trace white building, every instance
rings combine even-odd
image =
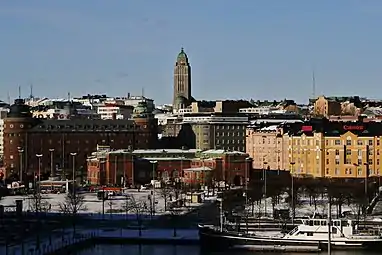
[[[105,105],[97,107],[97,112],[100,116],[101,119],[130,119],[133,112],[134,107],[126,105],[109,104],[105,104]]]

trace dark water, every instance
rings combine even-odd
[[[251,251],[236,251],[214,252],[201,252],[199,246],[178,246],[156,245],[98,245],[91,248],[77,253],[77,255],[99,255],[103,254],[118,255],[127,255],[125,254],[134,255],[244,255],[263,254],[272,255],[281,253],[263,253]],[[377,252],[351,251],[341,251],[337,252],[333,251],[331,255],[380,255],[382,252]],[[283,254],[296,255],[300,255],[304,253],[285,253]],[[324,253],[318,253],[323,255],[328,253],[322,252]]]

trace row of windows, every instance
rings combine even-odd
[[[380,170],[378,169],[377,168],[374,172],[371,168],[368,173],[368,175],[372,175],[374,174],[378,175],[380,174]],[[353,172],[352,168],[345,168],[345,175],[352,175],[353,173]],[[363,174],[363,169],[361,168],[357,168],[357,174],[358,176],[362,176]],[[334,173],[336,175],[340,175],[340,170],[339,168],[335,168]],[[330,169],[328,168],[326,168],[326,175],[329,175],[330,173]]]
[[[343,143],[343,141],[339,139],[337,139],[333,141],[326,139],[325,138],[325,142],[326,146],[333,145],[348,145],[346,146],[357,145],[366,145],[373,146],[373,140],[360,140],[354,141],[350,139],[345,139],[347,140]],[[320,140],[314,140],[316,141],[310,140],[306,140],[294,139],[291,143],[290,141],[290,145],[307,145],[309,146],[314,144],[315,141],[315,145],[318,146],[320,145]],[[380,140],[376,140],[376,145],[379,146],[380,144]],[[263,143],[265,143],[265,139],[263,139]],[[270,143],[270,142],[268,138],[268,143]]]
[[[358,159],[356,164],[352,160],[352,159],[347,157],[345,160],[345,164],[361,165],[364,164],[362,159]],[[338,165],[340,164],[340,159],[336,158],[335,160],[335,164]],[[373,159],[368,159],[368,164],[371,165],[373,164]],[[379,165],[380,163],[380,159],[376,159],[376,164]],[[330,159],[326,159],[326,164],[330,164]]]

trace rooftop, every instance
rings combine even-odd
[[[178,149],[138,149],[131,152],[134,154],[165,154],[163,153],[172,154],[184,154],[189,153],[194,154],[201,151],[202,150],[196,149],[184,149],[186,150]],[[118,154],[123,153],[127,153],[130,151],[126,149],[119,149],[121,150],[116,150],[110,151],[111,154],[115,153]]]
[[[243,152],[237,151],[229,151],[221,149],[212,149],[204,151],[203,150],[202,154],[236,154],[245,155],[248,154]]]
[[[203,167],[188,168],[182,170],[184,171],[212,171],[212,168],[211,168],[205,166]]]

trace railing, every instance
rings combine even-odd
[[[91,232],[84,234],[80,234],[73,237],[58,237],[54,240],[43,240],[40,244],[38,249],[35,243],[20,244],[16,246],[10,247],[5,247],[5,251],[0,254],[9,255],[17,255],[15,254],[24,255],[44,255],[55,254],[59,250],[67,248],[71,246],[91,239],[96,236],[96,232]]]

